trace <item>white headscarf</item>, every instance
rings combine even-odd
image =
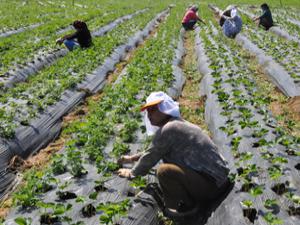
[[[167,115],[169,115],[173,117],[178,118],[180,117],[179,104],[175,101],[169,96],[165,93],[160,91],[161,92],[153,92],[148,96],[146,100],[146,104],[142,107],[142,110],[144,110],[148,107],[155,105],[159,105],[158,106],[159,111]],[[149,135],[153,135],[159,129],[157,126],[153,126],[149,120],[148,116],[146,111],[144,118],[144,120],[148,136]]]
[[[238,12],[236,7],[233,7],[231,10],[231,18],[235,18],[233,17],[238,16]]]

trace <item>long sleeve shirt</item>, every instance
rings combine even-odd
[[[87,29],[82,29],[77,31],[73,34],[67,36],[66,39],[68,40],[77,39],[78,43],[79,43],[80,47],[88,47],[90,46],[92,42],[92,38],[89,30]]]
[[[151,168],[159,161],[162,159],[165,163],[172,163],[183,167],[190,168],[198,172],[203,173],[214,179],[217,185],[220,186],[226,182],[229,170],[223,157],[219,154],[216,146],[207,135],[203,133],[201,129],[195,125],[181,119],[176,119],[174,118],[167,123],[156,132],[151,145],[147,152],[142,156],[132,170],[133,176],[146,175]]]
[[[242,27],[242,22],[241,18],[237,15],[232,18],[231,17],[225,20],[225,21],[222,27],[223,31],[224,34],[228,37],[234,37],[241,31]]]
[[[264,10],[262,15],[259,17],[261,22],[262,20],[264,24],[265,23],[266,23],[271,26],[273,25],[273,20],[272,15],[270,10]]]

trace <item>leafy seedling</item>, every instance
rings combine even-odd
[[[256,219],[257,211],[254,207],[253,209],[253,202],[250,200],[245,200],[241,202],[241,204],[243,208],[243,216],[247,218],[248,218],[251,223],[254,223],[255,219]]]
[[[116,141],[113,146],[113,148],[112,152],[115,157],[120,157],[120,156],[125,154],[129,152],[130,151],[129,146],[130,145],[120,142],[121,141]]]
[[[132,187],[136,188],[143,189],[145,188],[147,184],[147,180],[144,178],[140,176],[138,176],[131,180],[130,185]]]
[[[271,209],[273,212],[274,213],[280,212],[279,211],[280,209],[276,199],[268,199],[264,201],[264,205],[267,209]]]
[[[128,210],[130,206],[130,201],[131,200],[127,199],[123,201],[118,203],[108,203],[104,204],[102,203],[97,207],[97,211],[102,211],[103,213],[100,217],[101,224],[102,223],[109,225],[107,224],[112,224],[116,218],[125,215]]]
[[[78,196],[75,201],[77,203],[84,203],[85,201],[85,196]]]
[[[278,165],[274,165],[270,167],[269,166],[268,171],[269,175],[272,180],[275,180],[281,177],[283,174],[282,168]]]
[[[269,132],[270,131],[264,128],[262,128],[262,129],[254,131],[252,135],[252,137],[257,138],[261,138]]]
[[[256,185],[258,186],[253,186],[255,187],[251,188],[249,193],[253,196],[255,197],[262,194],[263,192],[263,186],[261,185]]]
[[[99,192],[92,192],[89,196],[90,199],[95,200],[97,199],[98,193]]]
[[[13,220],[17,223],[15,224],[22,225],[31,225],[32,221],[32,219],[30,218],[18,217],[15,219]]]
[[[240,190],[240,191],[245,192],[249,192],[250,190],[256,186],[256,184],[251,182],[246,181],[242,186]]]
[[[267,213],[263,216],[263,217],[266,222],[271,225],[278,225],[283,224],[283,221],[274,215],[273,213],[269,212]]]
[[[51,166],[53,174],[58,175],[62,174],[66,172],[67,168],[63,160],[63,155],[58,154],[54,156],[52,160],[52,166]]]

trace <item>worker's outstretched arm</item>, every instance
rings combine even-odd
[[[204,20],[202,20],[199,16],[198,21],[199,21],[203,23],[204,24],[206,24]]]

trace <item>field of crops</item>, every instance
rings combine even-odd
[[[118,177],[116,172],[119,168],[117,161],[123,154],[132,154],[146,150],[152,140],[146,134],[140,106],[152,91],[164,91],[180,103],[183,118],[200,126],[213,140],[228,163],[234,187],[222,202],[218,204],[203,222],[194,221],[194,225],[286,224],[291,225],[300,224],[300,2],[291,0],[284,3],[280,1],[267,1],[271,8],[276,26],[267,31],[257,27],[251,19],[261,13],[259,5],[256,1],[235,0],[230,2],[217,0],[199,3],[199,14],[206,22],[190,32],[185,32],[181,27],[181,19],[186,9],[192,2],[181,0],[150,1],[92,0],[5,0],[0,3],[0,224],[10,225],[47,224],[79,224],[149,225],[160,224],[171,225],[172,222],[162,217],[156,202],[144,189],[149,182],[156,182],[155,170],[145,177],[137,177],[131,180]],[[93,45],[89,48],[70,51],[54,43],[56,39],[73,31],[70,25],[76,18],[86,21],[93,37]],[[223,35],[215,13],[223,9],[230,3],[238,4],[243,22],[243,31],[232,40]]]

